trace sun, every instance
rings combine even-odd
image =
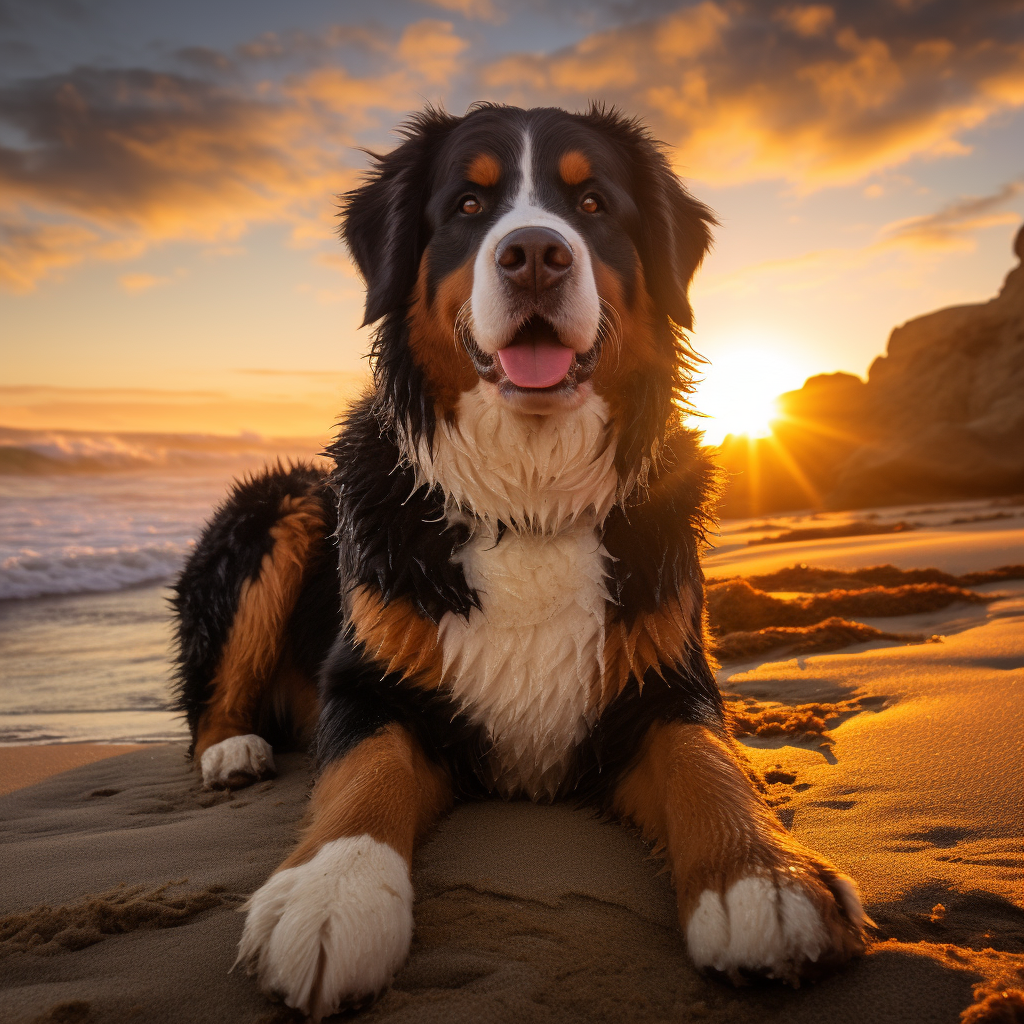
[[[784,392],[801,386],[805,376],[795,362],[782,354],[773,345],[749,343],[731,347],[712,358],[692,400],[694,407],[706,417],[696,424],[704,429],[707,443],[718,444],[729,434],[755,438],[768,436],[771,432],[771,421],[778,418],[777,397]]]

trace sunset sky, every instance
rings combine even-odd
[[[388,148],[391,127],[428,100],[460,113],[475,99],[579,108],[598,98],[642,115],[672,150],[674,166],[720,218],[715,247],[694,288],[695,347],[709,358],[705,398],[713,404],[745,375],[773,393],[800,385],[807,375],[843,369],[863,375],[895,324],[938,307],[989,298],[1013,263],[1011,239],[1024,214],[1024,2],[853,0],[837,4],[575,0],[383,0],[379,2],[131,0],[0,0],[0,425],[321,435],[365,371],[361,285],[335,235],[336,194],[354,185],[367,160],[357,147]]]

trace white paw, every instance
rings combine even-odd
[[[744,971],[795,982],[808,964],[843,960],[863,948],[862,931],[867,921],[854,884],[843,876],[834,877],[835,892],[842,904],[841,912],[829,890],[808,889],[794,878],[751,875],[737,881],[722,895],[710,889],[703,891],[687,925],[686,936],[690,953],[697,967],[718,970],[738,981]]]
[[[239,946],[238,962],[245,962],[267,994],[280,995],[288,1006],[301,1011],[317,1021],[347,1005],[363,1002],[385,989],[407,957],[413,929],[413,893],[407,862],[391,847],[364,835],[327,842],[306,864],[277,872],[246,903],[248,914]]]
[[[231,737],[207,748],[200,760],[205,788],[239,788],[276,771],[271,746],[260,736],[250,734]]]

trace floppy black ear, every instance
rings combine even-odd
[[[637,246],[649,292],[659,313],[665,314],[681,327],[692,329],[693,317],[688,294],[690,282],[711,244],[710,226],[718,223],[712,212],[689,194],[665,158],[662,147],[639,119],[627,117],[615,109],[594,104],[583,118],[627,149],[634,172],[634,194],[638,199],[641,222]]]
[[[693,328],[693,314],[689,299],[689,287],[693,277],[708,251],[712,240],[710,226],[717,223],[712,211],[688,193],[656,144],[645,138],[640,145],[643,158],[639,165],[641,169],[641,233],[639,251],[648,289],[659,312],[666,314],[679,326],[688,330]]]
[[[414,285],[422,253],[429,239],[424,218],[424,210],[428,197],[431,160],[440,143],[459,120],[443,111],[429,107],[404,123],[399,130],[405,141],[387,155],[371,154],[375,163],[363,185],[343,195],[342,234],[367,285],[364,325],[372,323],[406,303]]]

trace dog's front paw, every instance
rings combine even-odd
[[[864,951],[866,927],[872,923],[863,909],[855,882],[812,854],[782,867],[752,872],[721,888],[713,886],[701,891],[685,928],[690,953],[697,967],[718,970],[739,984],[748,974],[794,982],[817,968],[838,964]]]
[[[387,986],[408,955],[413,925],[412,909],[413,893],[407,863],[393,848],[366,835],[330,841],[307,863],[280,871],[250,898],[237,960],[258,976],[260,988],[317,1021],[343,1008],[369,1002]]]
[[[204,787],[208,789],[236,789],[249,785],[258,780],[275,774],[275,766],[271,746],[260,736],[252,734],[231,737],[213,745],[204,751],[200,758]]]

